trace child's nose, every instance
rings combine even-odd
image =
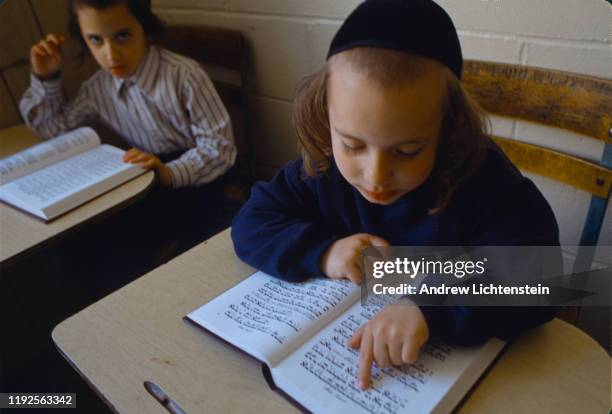
[[[367,183],[370,185],[369,191],[382,191],[387,189],[392,173],[392,167],[389,161],[383,152],[377,151],[372,151],[372,154],[369,159],[367,168],[365,170]]]
[[[119,63],[119,58],[120,56],[118,48],[111,42],[107,42],[106,44],[106,48],[105,52],[106,54],[107,60],[110,64],[114,64]]]

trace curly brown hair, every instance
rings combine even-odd
[[[435,67],[440,70],[445,78],[447,91],[444,103],[444,116],[441,127],[435,166],[432,173],[436,190],[436,202],[430,213],[436,213],[446,207],[454,191],[460,182],[473,173],[483,157],[488,136],[488,119],[483,109],[468,94],[463,88],[458,78],[446,67],[430,59],[406,53],[377,48],[355,48],[333,56],[320,70],[305,78],[297,85],[293,109],[293,120],[300,143],[300,150],[305,171],[308,176],[318,176],[326,172],[330,166],[333,158],[327,98],[329,77],[335,62],[341,60],[384,87],[393,86],[401,82],[417,80]]]

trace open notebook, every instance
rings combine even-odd
[[[141,167],[123,162],[122,158],[124,151],[118,148],[101,143],[100,138],[92,128],[83,127],[41,143],[11,156],[0,160],[0,200],[44,220],[49,221],[131,179],[145,172]]]
[[[370,389],[363,391],[357,387],[358,352],[347,347],[346,343],[355,331],[383,306],[382,302],[362,307],[360,300],[360,288],[347,281],[324,279],[315,279],[302,283],[289,283],[272,277],[262,272],[257,272],[211,301],[188,314],[186,318],[251,355],[265,364],[275,386],[294,402],[314,413],[450,413],[505,346],[505,342],[493,338],[480,347],[463,348],[432,342],[425,345],[417,362],[401,368],[373,368]]]

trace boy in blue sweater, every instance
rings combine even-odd
[[[234,220],[232,234],[237,255],[247,263],[270,274],[287,280],[298,281],[311,277],[347,278],[356,283],[361,282],[360,253],[366,246],[407,245],[466,245],[481,246],[558,244],[558,228],[551,209],[532,182],[523,177],[486,134],[484,115],[461,87],[462,56],[457,34],[450,17],[431,0],[366,0],[347,19],[331,43],[326,66],[300,83],[295,104],[295,122],[302,149],[302,159],[290,163],[269,182],[256,185],[248,202]],[[433,335],[454,343],[475,343],[495,335],[506,339],[553,318],[555,308],[518,308],[420,307],[414,305],[385,307],[355,333],[348,345],[360,349],[359,386],[367,389],[372,362],[382,367],[415,362],[422,345]]]

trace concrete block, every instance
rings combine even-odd
[[[189,9],[212,10],[222,10],[226,8],[226,0],[152,0],[152,6],[154,10],[160,8],[174,8]]]
[[[490,134],[498,136],[508,138],[512,138],[512,135],[515,121],[513,119],[494,115],[489,115],[490,127]]]
[[[516,64],[520,63],[520,53],[521,43],[516,38],[509,36],[499,36],[483,35],[459,32],[460,41],[464,59],[476,60]]]
[[[280,14],[278,15],[300,16],[319,17],[343,19],[362,1],[358,0],[310,0],[306,1],[302,0],[259,0],[255,1],[249,0],[227,0],[227,4],[228,10],[249,13]]]
[[[561,45],[532,42],[526,43],[526,64],[530,66],[549,68],[599,77],[606,78],[612,78],[612,44],[604,45],[587,45],[583,46],[575,45]],[[611,31],[612,29],[612,15],[611,17]]]
[[[558,222],[560,235],[560,241],[562,245],[575,246],[579,243],[581,233],[591,196],[587,193],[546,177],[528,172],[522,173],[533,181],[551,206]]]
[[[253,110],[253,144],[255,159],[257,164],[264,164],[274,166],[281,166],[298,156],[298,142],[292,125],[291,116],[291,104],[288,102],[261,97],[253,97],[250,102],[251,107]]]
[[[609,42],[609,29],[612,16],[612,7],[604,0],[486,0],[436,0],[449,14],[459,29],[481,32],[508,33],[517,35],[576,40],[594,40],[602,42]]]
[[[516,122],[516,128],[513,138],[526,142],[574,155],[583,158],[596,161],[600,160],[603,153],[604,144],[603,141],[562,129],[520,120]]]
[[[339,28],[340,26],[340,22],[335,23],[331,22],[314,22],[307,25],[306,35],[307,39],[306,47],[307,47],[309,59],[309,72],[313,72],[321,68],[325,63],[327,53],[333,37]]]

